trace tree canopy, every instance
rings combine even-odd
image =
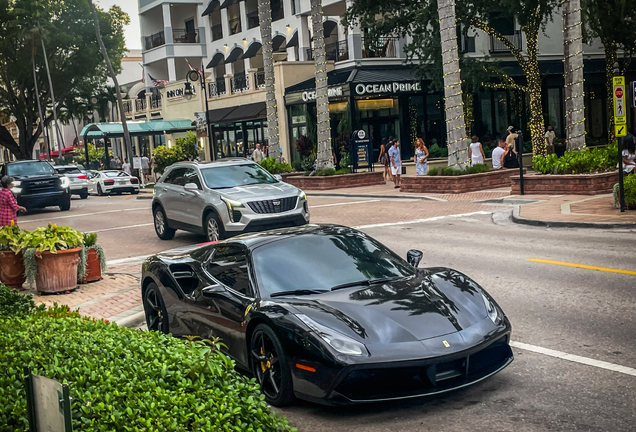
[[[5,127],[0,127],[0,145],[6,147],[19,159],[31,159],[34,146],[42,132],[38,111],[32,67],[34,61],[39,89],[46,125],[51,121],[52,104],[40,40],[44,40],[58,109],[67,108],[75,111],[83,104],[88,105],[87,99],[97,89],[104,88],[107,77],[107,71],[96,38],[94,25],[89,4],[86,0],[0,0],[0,110],[6,117],[13,116],[19,132],[17,143]],[[98,10],[99,18],[105,45],[116,70],[121,70],[121,59],[126,51],[123,33],[124,26],[129,23],[129,17],[117,6],[113,6],[108,11]]]

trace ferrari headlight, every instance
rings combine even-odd
[[[498,310],[494,304],[489,300],[483,292],[481,293],[485,304],[488,317],[494,322],[492,323],[498,324],[500,320],[500,318]]]
[[[356,356],[368,355],[368,352],[364,344],[356,341],[349,337],[318,323],[309,317],[303,314],[297,314],[297,317],[330,346],[339,353]]]
[[[68,178],[66,176],[62,176],[61,178],[60,176],[61,187],[63,188],[67,188],[70,186],[70,182]]]
[[[235,209],[239,208],[243,208],[244,206],[242,203],[222,197],[221,196],[221,200],[226,204],[230,213]]]

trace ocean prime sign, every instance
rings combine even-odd
[[[392,83],[370,84],[357,84],[355,87],[355,91],[357,95],[379,94],[391,94],[421,91],[421,82],[394,82]]]

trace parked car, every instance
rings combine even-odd
[[[245,232],[262,231],[268,229],[303,225],[309,223],[310,218],[306,195],[302,190],[281,181],[281,176],[274,176],[257,164],[246,159],[236,158],[209,163],[181,162],[170,166],[155,185],[152,207],[156,235],[163,240],[173,239],[176,228],[206,235],[209,241],[214,241]]]
[[[66,176],[58,174],[53,167],[48,161],[30,160],[5,163],[0,168],[0,176],[10,175],[14,180],[14,187],[12,191],[19,205],[25,207],[27,210],[35,208],[42,208],[50,206],[57,206],[63,211],[68,211],[71,207],[71,200],[70,181]]]
[[[370,236],[351,228],[332,225],[309,225],[299,227],[241,236],[226,241],[177,249],[149,257],[142,266],[142,296],[148,329],[171,334],[178,337],[195,335],[205,339],[220,338],[227,348],[222,348],[240,368],[253,373],[268,403],[279,406],[291,403],[295,397],[325,404],[361,403],[418,397],[446,392],[474,384],[499,372],[514,360],[510,345],[511,323],[488,292],[467,276],[449,268],[418,268],[423,252],[410,250],[406,261]]]
[[[82,172],[78,166],[72,165],[67,165],[65,166],[54,166],[54,168],[58,174],[65,175],[68,179],[69,177],[71,194],[80,196],[81,199],[88,199],[88,182],[86,174]]]
[[[134,194],[138,194],[140,189],[139,179],[122,171],[112,170],[106,171],[87,171],[88,185],[88,189],[89,193],[96,194],[100,196],[112,194],[117,194],[127,192]]]

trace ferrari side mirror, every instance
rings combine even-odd
[[[206,287],[202,289],[202,295],[205,297],[213,297],[226,291],[225,290],[220,284],[214,284],[216,285],[211,285]]]
[[[412,249],[407,252],[407,260],[409,264],[416,268],[417,268],[423,257],[423,252],[419,250]]]

